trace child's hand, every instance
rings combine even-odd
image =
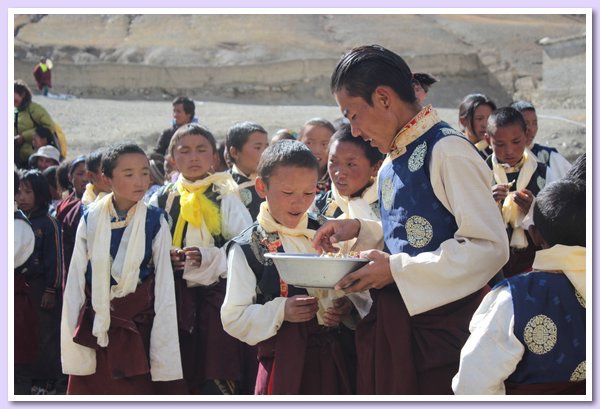
[[[183,250],[178,248],[174,248],[170,250],[171,262],[173,269],[173,271],[181,271],[184,269],[185,261],[185,254]]]
[[[45,310],[52,310],[56,305],[56,293],[53,291],[44,291],[41,301],[41,308]]]
[[[324,325],[330,327],[335,327],[339,325],[343,317],[349,314],[353,307],[352,303],[347,297],[344,297],[333,300],[333,307],[328,308],[323,317]]]
[[[198,267],[201,265],[202,259],[202,255],[199,248],[197,247],[184,247],[183,251],[185,255],[185,262],[186,264],[194,267]]]
[[[492,191],[493,197],[496,202],[500,202],[504,200],[507,196],[509,192],[509,187],[507,184],[503,184],[501,183],[502,184],[497,184],[492,187]]]
[[[284,320],[287,321],[296,323],[309,321],[310,319],[314,318],[318,309],[318,298],[304,295],[297,295],[286,299],[285,303]]]
[[[523,213],[526,214],[528,213],[534,198],[534,196],[532,192],[524,188],[523,190],[515,192],[513,199],[517,204]]]

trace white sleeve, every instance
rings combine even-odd
[[[434,194],[454,217],[458,228],[453,237],[443,242],[437,250],[430,252],[423,252],[413,257],[405,253],[394,254],[390,256],[390,268],[395,281],[411,316],[442,306],[462,298],[484,287],[509,259],[509,245],[504,223],[492,196],[490,187],[491,171],[466,139],[450,136],[439,141],[434,147],[430,164],[430,174]]]
[[[551,182],[565,177],[572,165],[569,161],[560,154],[559,153],[551,152],[549,160],[548,167],[552,170],[552,174],[554,178],[549,181],[547,176],[547,184]]]
[[[35,237],[32,228],[26,221],[19,219],[14,219],[14,268],[18,267],[24,264],[33,252],[35,244]]]
[[[286,298],[278,297],[262,305],[256,303],[256,278],[248,264],[243,251],[239,245],[232,244],[227,257],[228,271],[228,277],[226,295],[221,308],[221,318],[225,331],[232,336],[250,345],[254,345],[275,335],[283,323]]]
[[[223,196],[221,200],[222,234],[226,241],[235,237],[253,223],[252,218],[248,210],[234,192]]]
[[[201,286],[208,286],[218,282],[219,278],[227,278],[227,262],[225,248],[211,247],[198,247],[202,256],[202,260],[200,266],[190,266],[187,262],[184,268],[183,277],[187,282],[187,287]]]
[[[471,334],[461,351],[459,371],[453,378],[452,387],[455,394],[504,395],[505,391],[504,381],[514,372],[524,353],[524,347],[514,335],[514,313],[511,293],[507,285],[495,289],[486,296],[472,318],[470,325]]]
[[[150,358],[151,376],[153,381],[169,381],[183,378],[179,347],[174,281],[170,257],[171,236],[167,221],[161,216],[160,223],[160,229],[152,243],[152,251],[155,268],[155,297],[154,306],[155,314],[150,339]]]
[[[80,311],[85,301],[85,275],[88,263],[87,239],[86,235],[87,229],[86,220],[82,217],[77,230],[74,249],[69,268],[63,298],[63,303],[61,321],[61,352],[62,370],[64,374],[85,376],[96,373],[96,359],[95,350],[78,344],[73,341]]]

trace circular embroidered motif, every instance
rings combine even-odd
[[[554,322],[548,317],[541,314],[530,319],[525,328],[524,333],[524,340],[529,350],[533,353],[540,355],[544,354],[552,350],[556,343],[557,339],[557,328]]]
[[[549,156],[550,156],[549,152],[545,150],[540,150],[537,155],[538,161],[543,162],[541,163],[547,164],[549,161]]]
[[[586,305],[585,300],[580,294],[578,291],[575,291],[575,295],[577,300],[584,309],[586,308]]]
[[[540,190],[544,188],[546,182],[545,179],[538,175],[537,182],[538,187]]]
[[[576,368],[572,374],[571,373],[570,381],[573,382],[582,381],[586,379],[586,361],[582,361]]]
[[[427,143],[423,142],[421,145],[417,146],[411,155],[408,161],[408,168],[411,172],[415,172],[423,166],[425,157],[427,150]]]
[[[380,188],[381,190],[381,195],[383,203],[384,208],[388,211],[390,210],[393,204],[394,195],[394,191],[393,182],[391,178],[387,178],[382,181]]]
[[[420,216],[411,216],[407,221],[405,226],[407,233],[407,237],[409,244],[415,248],[421,248],[426,246],[431,240],[433,235],[433,231],[431,223],[426,219]]]
[[[245,188],[239,190],[240,199],[245,206],[248,206],[252,201],[252,194],[250,190]]]

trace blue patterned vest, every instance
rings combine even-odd
[[[263,304],[277,297],[281,296],[282,285],[287,289],[288,297],[307,293],[306,289],[292,286],[281,282],[277,269],[274,264],[272,259],[263,257],[265,253],[274,252],[284,253],[284,249],[277,233],[268,233],[257,223],[255,223],[231,240],[241,246],[249,266],[255,275],[257,283],[256,291],[258,304]],[[320,227],[320,223],[315,219],[309,216],[308,228],[316,230]]]
[[[430,180],[429,165],[432,150],[438,141],[447,136],[456,137],[460,134],[443,122],[439,122],[413,142],[406,146],[407,151],[383,167],[380,172],[379,181],[379,199],[384,236],[385,251],[391,254],[403,252],[413,256],[423,252],[436,250],[444,240],[452,238],[457,229],[455,218],[435,196]]]
[[[523,358],[507,381],[520,384],[534,384],[554,382],[580,381],[586,378],[586,319],[585,302],[564,274],[539,272],[534,272],[513,277],[502,282],[498,285],[508,285],[512,294],[514,310],[514,334],[525,347]]]
[[[160,217],[167,219],[165,212],[161,209],[149,205],[147,210],[145,226],[145,250],[143,259],[140,268],[140,280],[144,280],[154,273],[155,268],[153,259],[152,246],[153,241],[160,229]],[[111,264],[117,253],[126,227],[112,228],[111,231],[110,254]],[[87,283],[91,286],[91,279],[92,271],[91,262],[88,261],[86,276]],[[84,209],[83,216],[87,222],[89,209]],[[111,285],[117,284],[115,280],[111,276]],[[113,223],[115,220],[111,220]]]
[[[550,157],[553,152],[558,153],[557,149],[535,143],[531,149],[531,150],[536,156],[538,161],[543,163],[547,166],[549,166]]]

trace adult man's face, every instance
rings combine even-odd
[[[344,86],[340,90],[334,93],[336,101],[341,110],[342,114],[348,119],[351,127],[352,136],[362,138],[383,153],[388,153],[392,142],[397,132],[403,125],[398,123],[397,118],[391,112],[389,108],[389,101],[381,96],[376,89],[372,96],[373,102],[373,106],[370,105],[361,97],[350,96]]]
[[[191,122],[191,115],[185,112],[184,109],[183,104],[177,104],[173,105],[173,117],[175,121],[176,126],[179,127],[183,125]]]

